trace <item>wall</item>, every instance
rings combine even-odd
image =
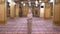
[[[44,17],[44,13],[45,3],[41,3],[40,5],[40,17]],[[43,7],[42,9],[41,7],[42,5]]]

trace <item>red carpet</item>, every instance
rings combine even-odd
[[[47,20],[40,18],[34,17],[32,23],[32,34],[60,34],[60,26],[57,26],[53,25],[53,20],[52,19],[48,20]],[[17,18],[13,20],[9,19],[7,20],[7,24],[4,26],[0,26],[0,34],[27,34],[27,18],[24,17],[20,18],[22,17],[18,18]]]

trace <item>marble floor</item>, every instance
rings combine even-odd
[[[60,26],[53,25],[53,19],[45,19],[37,17],[33,17],[32,22],[32,34],[60,34]],[[0,25],[0,34],[27,34],[27,30],[28,32],[27,27],[27,17],[19,17],[21,18],[9,19],[8,17],[7,22],[8,23],[4,26]]]

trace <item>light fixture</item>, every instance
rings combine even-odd
[[[41,0],[38,2],[43,2]]]
[[[38,5],[38,1],[36,0],[35,3],[36,8]]]
[[[54,2],[54,0],[50,0],[50,3]]]
[[[35,3],[36,4],[38,4],[38,1],[36,0]]]
[[[17,3],[13,2],[14,5],[17,5],[15,4]]]
[[[11,6],[11,4],[15,6],[17,4],[14,2],[12,2],[8,5]]]
[[[25,6],[25,3],[22,5]]]
[[[46,5],[44,4],[46,3],[41,3],[42,6]]]
[[[31,1],[28,2],[29,6],[31,6]]]
[[[23,2],[22,0],[21,4],[25,3]]]
[[[7,0],[7,2],[11,3],[11,0]]]

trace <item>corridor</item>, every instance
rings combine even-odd
[[[0,0],[0,34],[60,34],[60,0]]]
[[[32,22],[32,34],[60,34],[60,26],[56,26],[53,24],[53,20],[51,19],[49,20],[37,17],[33,17]],[[16,18],[13,20],[12,20],[8,18],[7,20],[7,24],[4,26],[0,26],[0,34],[27,34],[27,17],[19,17],[21,18]]]

